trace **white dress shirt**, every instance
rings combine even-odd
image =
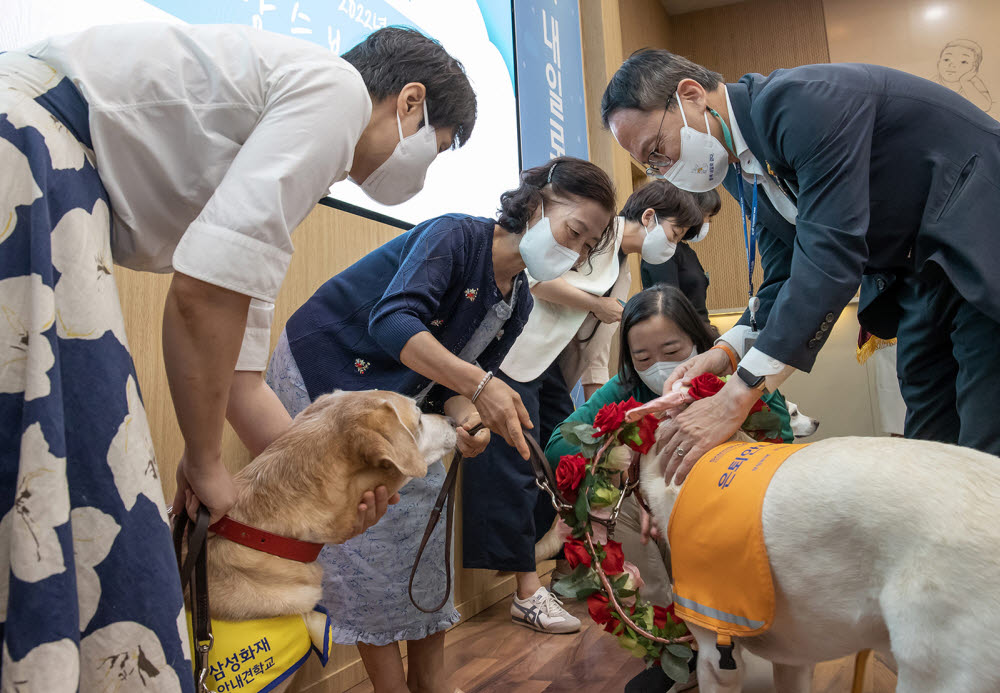
[[[24,50],[71,78],[89,104],[90,130],[99,173],[108,192],[113,213],[112,250],[116,263],[139,271],[168,272],[175,270],[253,298],[238,369],[259,370],[266,368],[270,317],[293,250],[290,234],[334,182],[345,179],[352,163],[356,144],[371,116],[372,104],[362,77],[350,64],[325,49],[301,40],[234,25],[190,26],[148,23],[96,27],[76,34],[51,38]]]
[[[752,184],[755,178],[777,211],[790,223],[794,225],[797,215],[796,205],[776,184],[750,150],[740,130],[726,89],[727,108],[730,118],[730,129],[735,149],[745,181]],[[741,357],[739,364],[754,375],[766,375],[766,387],[772,392],[780,386],[795,369],[771,357],[754,347],[746,348],[746,339],[752,335],[752,329],[746,325],[736,325],[718,338],[717,342],[723,341],[730,345]],[[744,200],[748,205],[751,200]]]
[[[534,303],[525,326],[501,364],[500,368],[506,375],[520,382],[527,383],[540,376],[555,360],[581,329],[591,312],[551,302],[533,295]],[[621,267],[618,257],[624,230],[624,219],[616,216],[614,224],[615,239],[603,252],[593,255],[578,268],[567,271],[561,278],[575,288],[597,296],[603,296],[618,280]],[[529,287],[540,283],[529,276]]]

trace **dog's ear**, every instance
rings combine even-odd
[[[422,456],[414,433],[403,420],[392,401],[384,400],[378,410],[381,436],[385,442],[372,451],[376,459],[374,461],[378,466],[393,466],[402,474],[409,477],[422,477],[426,475],[427,463]]]

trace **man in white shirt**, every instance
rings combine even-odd
[[[127,25],[99,27],[43,41],[25,51],[71,79],[86,100],[96,167],[110,198],[113,221],[112,251],[115,262],[137,270],[175,272],[164,310],[164,357],[176,413],[186,446],[177,474],[176,508],[205,504],[216,521],[234,501],[235,489],[221,459],[222,423],[226,416],[252,454],[258,454],[291,420],[263,383],[272,308],[294,249],[289,235],[333,183],[349,177],[375,199],[388,204],[400,203],[421,189],[426,169],[440,151],[466,143],[476,120],[476,98],[462,67],[438,43],[415,31],[391,27],[375,32],[342,57],[303,41],[238,26]],[[368,493],[359,511],[359,530],[385,512],[385,498]]]

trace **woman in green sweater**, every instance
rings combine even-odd
[[[620,334],[620,364],[618,373],[569,416],[565,422],[591,422],[604,405],[633,398],[642,404],[660,395],[665,381],[676,366],[697,354],[712,348],[714,338],[689,301],[677,287],[659,284],[638,293],[629,300],[623,311]],[[632,495],[623,504],[614,539],[621,542],[625,558],[638,567],[645,584],[642,590],[643,597],[654,604],[665,605],[672,601],[668,570],[668,550],[663,537],[649,543],[642,538],[640,527],[640,508]],[[626,693],[635,691],[663,693],[673,685],[659,667],[653,667],[636,676],[625,688]],[[555,428],[544,451],[549,462],[554,469],[562,456],[577,454],[581,449],[563,440],[559,427]],[[792,443],[793,436],[784,399],[778,391],[764,396],[764,401],[782,420],[781,433],[784,442]]]

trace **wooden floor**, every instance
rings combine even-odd
[[[466,693],[614,693],[622,691],[626,682],[643,668],[642,661],[631,656],[617,645],[616,639],[602,631],[587,615],[585,604],[569,601],[566,607],[583,621],[582,631],[572,635],[547,635],[510,623],[509,597],[450,631],[446,637],[446,667],[450,675],[450,685]],[[853,657],[817,666],[812,693],[849,693],[853,671]],[[876,656],[868,667],[864,693],[892,693],[895,688],[895,676],[885,663]],[[748,663],[748,678],[743,693],[766,693],[771,691],[769,665],[760,660]],[[367,681],[350,689],[348,693],[372,693],[372,686]]]

